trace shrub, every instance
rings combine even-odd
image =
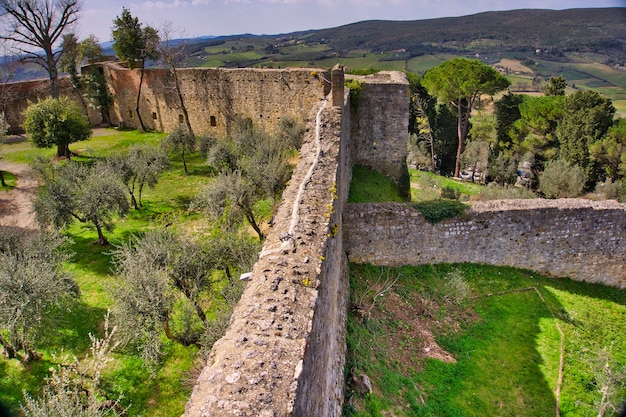
[[[626,195],[626,183],[624,180],[612,182],[609,178],[604,182],[600,182],[596,185],[595,189],[595,193],[602,196],[606,199],[620,200],[620,196],[623,199]]]
[[[445,199],[449,199],[458,200],[460,196],[460,191],[450,186],[445,186],[441,191],[441,197]]]
[[[511,199],[528,199],[537,198],[536,194],[532,191],[524,187],[517,187],[509,185],[500,185],[494,182],[490,183],[479,192],[475,198],[478,200],[488,200]]]
[[[357,80],[352,79],[345,82],[345,87],[350,88],[350,100],[352,108],[355,110],[357,109],[359,104],[361,91],[361,82]]]
[[[439,199],[437,200],[425,201],[414,204],[413,207],[421,213],[425,219],[427,221],[432,224],[438,223],[446,219],[455,217],[464,214],[466,210],[469,206],[456,200],[444,199]]]
[[[562,159],[558,159],[547,163],[544,171],[539,177],[539,189],[547,199],[548,198],[578,197],[581,193],[585,184],[585,176],[583,170],[579,167],[575,165],[571,165],[566,161]]]

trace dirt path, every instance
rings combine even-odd
[[[4,160],[0,160],[0,170],[13,173],[17,178],[17,184],[15,188],[9,191],[0,191],[0,226],[15,226],[25,228],[32,228],[36,227],[36,223],[34,214],[32,210],[32,204],[38,184],[36,180],[30,175],[30,169],[28,165],[9,162]]]

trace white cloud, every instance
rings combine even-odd
[[[207,5],[211,4],[211,0],[185,0],[163,1],[155,1],[149,0],[140,4],[140,7],[144,9],[155,9],[160,10],[193,7]]]

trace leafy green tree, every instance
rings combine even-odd
[[[546,198],[578,197],[583,190],[585,179],[583,170],[577,166],[569,164],[565,159],[556,159],[547,163],[544,170],[539,177],[539,189]]]
[[[91,129],[87,117],[76,103],[68,98],[57,99],[49,98],[30,105],[24,112],[25,117],[22,126],[30,139],[37,148],[49,148],[56,145],[57,149],[57,157],[65,157],[70,158],[69,144],[87,139],[91,134]]]
[[[461,163],[468,169],[471,174],[471,182],[475,181],[474,177],[476,172],[482,172],[483,177],[481,178],[485,181],[488,162],[490,154],[490,145],[487,141],[481,140],[473,140],[468,143],[461,157]]]
[[[614,182],[620,178],[626,176],[626,119],[620,118],[614,124],[608,131],[606,136],[602,139],[595,142],[589,147],[590,156],[604,171],[610,180]]]
[[[19,358],[24,364],[39,357],[36,348],[36,343],[43,330],[52,326],[52,310],[77,295],[77,285],[63,270],[63,263],[71,256],[67,249],[67,240],[55,232],[32,231],[6,227],[0,227],[0,343],[7,358]]]
[[[60,227],[77,220],[83,223],[90,223],[96,228],[98,235],[97,243],[101,245],[109,244],[105,236],[102,229],[112,230],[113,226],[112,220],[116,216],[124,216],[128,210],[128,204],[124,187],[121,183],[117,174],[103,163],[97,163],[92,167],[73,162],[66,165],[52,170],[44,176],[45,183],[39,192],[34,203],[34,208],[38,221],[43,225],[53,225]]]
[[[50,81],[50,93],[53,98],[59,98],[58,71],[57,64],[63,51],[55,46],[65,31],[72,27],[77,21],[83,3],[78,0],[0,0],[0,18],[4,19],[6,31],[0,35],[0,39],[13,43],[16,47],[16,55],[21,56],[24,61],[33,62],[41,66],[48,72]],[[39,51],[43,49],[43,54]]]
[[[495,102],[496,127],[497,141],[493,149],[494,154],[505,153],[505,157],[512,157],[512,144],[513,140],[510,135],[511,128],[516,121],[522,117],[520,112],[519,105],[524,101],[524,96],[519,94],[513,94],[509,92],[499,100]]]
[[[68,33],[63,36],[61,47],[63,51],[59,63],[59,70],[69,73],[73,87],[80,93],[82,86],[79,76],[79,67],[85,61],[94,61],[102,58],[102,49],[95,35],[91,35],[87,38],[79,42],[77,36],[73,33]]]
[[[410,133],[417,139],[412,141],[412,145],[415,145],[420,150],[420,143],[424,141],[429,149],[431,161],[429,165],[434,168],[436,164],[435,141],[433,129],[429,117],[429,112],[436,103],[436,98],[431,97],[422,85],[420,75],[408,72],[406,73],[410,86],[410,106],[409,129]]]
[[[545,96],[565,96],[565,90],[567,86],[567,81],[562,75],[557,77],[552,77],[546,87],[545,92]]]
[[[100,69],[89,71],[83,74],[82,79],[85,90],[84,96],[86,97],[92,107],[101,112],[102,120],[109,125],[111,124],[109,111],[114,101],[114,96],[108,92],[104,75],[102,71]]]
[[[130,12],[127,8],[123,7],[121,15],[115,18],[112,30],[113,48],[120,59],[127,62],[130,69],[134,69],[138,63],[140,66],[140,79],[135,108],[142,132],[146,130],[139,109],[139,104],[145,68],[145,61],[149,59],[158,59],[159,55],[158,46],[160,41],[158,31],[154,28],[150,26],[143,27],[137,18],[132,16]]]
[[[561,157],[569,162],[582,168],[585,174],[587,189],[592,189],[597,181],[600,170],[598,165],[590,155],[589,150],[590,146],[604,136],[612,124],[615,110],[610,99],[602,97],[599,93],[589,90],[584,91],[578,91],[571,95],[565,97],[563,104],[563,117],[556,130],[556,135],[559,141]]]
[[[162,148],[170,152],[180,152],[185,174],[189,174],[185,157],[186,152],[192,152],[196,150],[198,143],[197,138],[183,126],[179,125],[164,139],[161,144]]]
[[[458,143],[454,175],[458,177],[460,170],[460,159],[469,131],[469,125],[470,115],[474,105],[481,95],[485,94],[492,95],[508,87],[511,83],[496,70],[478,60],[462,58],[457,58],[446,62],[426,72],[422,81],[423,85],[431,95],[436,96],[439,102],[452,104],[457,111],[457,129]]]
[[[516,161],[512,158],[505,156],[503,152],[500,152],[495,158],[490,161],[489,166],[489,175],[492,181],[493,181],[500,185],[510,185],[516,183],[517,173]]]
[[[526,152],[531,152],[535,157],[539,166],[549,160],[556,158],[559,152],[559,144],[556,135],[556,129],[563,116],[563,96],[545,96],[543,97],[527,97],[519,104],[520,118],[514,122],[509,132],[510,137],[512,138],[511,149],[512,156],[519,160]]]

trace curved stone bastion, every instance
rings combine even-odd
[[[350,261],[386,265],[408,265],[465,262],[517,267],[536,271],[549,276],[562,277],[626,288],[626,205],[611,201],[593,201],[581,199],[568,199],[550,200],[534,199],[473,202],[464,215],[431,226],[411,204],[349,204],[344,214],[345,245]]]

